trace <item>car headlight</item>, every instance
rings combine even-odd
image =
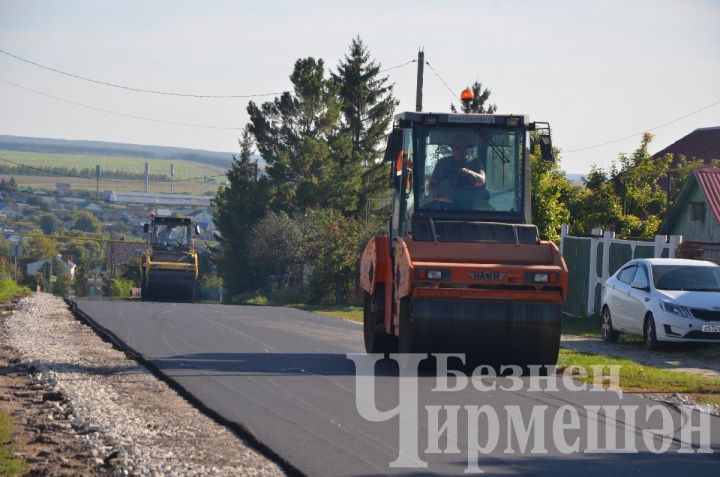
[[[680,316],[687,318],[690,318],[691,316],[689,309],[687,307],[680,305],[667,301],[661,300],[660,303],[662,309],[667,312]]]

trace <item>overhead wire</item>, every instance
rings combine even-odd
[[[130,91],[137,92],[160,95],[184,97],[219,99],[247,98],[273,96],[282,93],[274,92],[250,94],[201,94],[187,93],[159,90],[133,87],[99,80],[60,70],[19,56],[4,50],[0,49],[0,53],[4,54],[15,59],[40,68],[73,78],[101,85]]]
[[[198,124],[152,118],[123,113],[93,106],[73,101],[31,88],[27,87],[5,79],[0,78],[0,82],[8,84],[23,90],[27,91],[56,100],[88,109],[122,117],[152,122],[188,127],[222,130],[242,130],[243,128],[237,127],[221,126]]]
[[[453,103],[457,104],[457,94],[439,74],[428,61],[425,61],[425,64],[429,67],[431,71],[441,82],[446,88],[449,92],[451,96],[453,99]]]
[[[573,153],[583,151],[617,143],[635,137],[640,136],[646,132],[650,132],[667,126],[699,113],[720,104],[720,99],[706,106],[687,114],[664,123],[645,130],[642,132],[637,133],[601,143],[596,144],[563,151],[563,154]]]

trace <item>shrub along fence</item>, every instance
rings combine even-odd
[[[678,245],[682,242],[682,236],[674,235],[656,235],[654,241],[616,239],[614,232],[594,229],[591,237],[577,237],[568,235],[569,225],[562,225],[560,249],[569,268],[569,285],[568,296],[563,306],[563,312],[569,315],[584,317],[592,316],[600,311],[601,290],[603,282],[627,261],[638,258],[675,258]]]

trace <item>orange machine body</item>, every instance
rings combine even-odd
[[[393,244],[396,268],[392,270],[388,237],[384,235],[375,237],[368,242],[361,259],[360,287],[372,295],[379,284],[384,284],[385,302],[393,305],[385,307],[384,333],[397,335],[399,328],[399,303],[404,297],[438,299],[471,300],[494,302],[523,302],[561,304],[566,297],[568,288],[568,272],[566,264],[555,243],[542,241],[537,244],[473,243],[442,243],[422,241],[414,241],[412,237],[396,238]],[[536,273],[548,274],[548,282],[537,283],[532,280]],[[441,279],[429,279],[427,271],[441,271]]]

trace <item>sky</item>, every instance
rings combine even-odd
[[[425,111],[447,111],[462,89],[477,79],[490,88],[499,113],[522,113],[551,124],[554,144],[562,149],[562,166],[568,173],[586,173],[593,164],[606,168],[623,152],[631,152],[639,145],[641,132],[672,122],[655,130],[650,152],[658,151],[697,128],[720,126],[720,1],[526,1],[514,0],[316,1],[122,0],[0,0],[0,50],[62,71],[135,88],[209,95],[241,95],[287,91],[294,61],[306,57],[321,58],[334,70],[354,37],[359,35],[384,69],[414,60],[420,47],[442,81],[425,68],[424,107]],[[238,132],[247,122],[247,98],[206,99],[147,94],[108,87],[57,74],[0,54],[0,134],[71,139],[82,139],[184,147],[236,152]],[[416,67],[414,63],[387,72],[400,102],[398,112],[415,108]],[[200,128],[128,118],[73,105],[37,92],[100,109],[155,120],[226,128]],[[632,135],[629,139],[578,151]],[[255,98],[256,103],[269,100],[271,96]]]

